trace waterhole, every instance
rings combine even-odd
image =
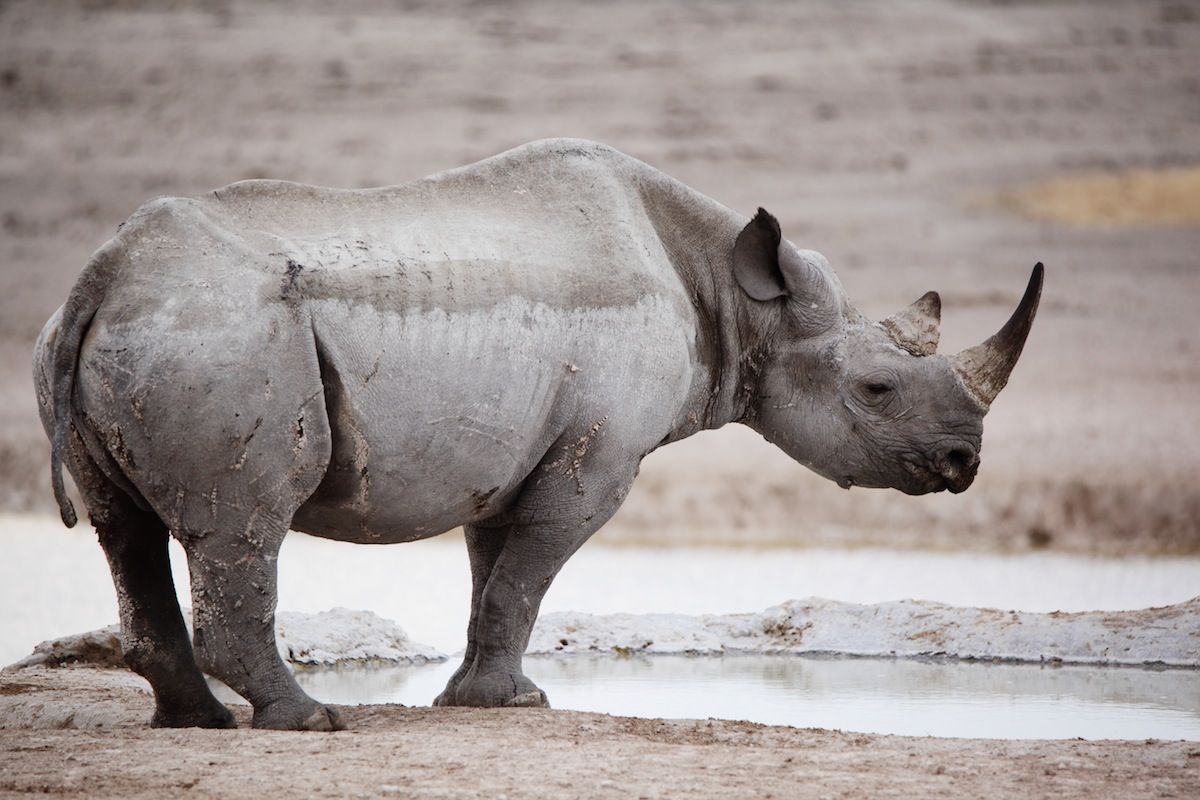
[[[546,692],[555,708],[650,718],[713,718],[880,734],[1001,739],[1200,739],[1200,671],[1162,670],[867,659],[766,656],[695,657],[691,656],[526,658],[525,671]],[[458,665],[453,661],[436,665],[300,670],[298,680],[310,694],[336,704],[395,703],[418,706],[429,705]]]

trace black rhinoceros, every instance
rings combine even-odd
[[[977,471],[983,416],[1007,380],[1034,318],[1043,279],[1040,263],[1013,318],[987,342],[953,356],[936,355],[940,302],[933,292],[881,324],[856,312],[823,256],[783,240],[776,219],[761,209],[749,220],[635,159],[593,142],[555,140],[533,143],[472,165],[397,187],[349,192],[260,179],[238,183],[197,198],[160,198],[143,205],[93,257],[38,341],[34,368],[43,423],[53,445],[52,484],[67,526],[76,520],[60,474],[64,463],[75,479],[107,556],[119,597],[125,658],[154,688],[157,726],[231,726],[232,714],[208,691],[201,668],[251,701],[255,727],[338,729],[338,714],[301,691],[275,650],[276,556],[288,529],[359,543],[409,542],[464,526],[474,582],[466,657],[436,702],[447,705],[546,705],[546,696],[522,673],[521,661],[541,599],[562,565],[622,504],[646,453],[697,432],[740,421],[805,465],[844,486],[893,487],[912,494],[968,488]],[[168,565],[167,537],[177,537],[188,556],[195,637],[190,645]]]

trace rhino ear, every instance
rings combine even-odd
[[[881,323],[898,346],[915,356],[924,356],[933,355],[936,351],[940,337],[940,320],[941,304],[939,295],[932,290],[901,311],[886,319]]]
[[[779,246],[782,238],[780,226],[776,218],[764,209],[759,207],[756,215],[738,236],[734,247],[733,260],[734,277],[742,288],[752,299],[765,302],[789,294],[779,262]]]

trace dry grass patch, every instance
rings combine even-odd
[[[1002,191],[990,198],[991,203],[1027,219],[1090,227],[1184,227],[1200,225],[1200,165],[1163,169],[1133,169],[1102,174],[1066,175]]]

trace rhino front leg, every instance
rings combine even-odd
[[[471,611],[467,629],[467,644],[462,663],[448,682],[446,688],[434,701],[434,706],[452,706],[457,704],[456,699],[458,686],[474,663],[478,643],[476,635],[478,616],[482,596],[492,572],[507,540],[511,525],[487,525],[473,524],[464,526],[464,535],[470,563],[472,579]]]
[[[572,554],[613,515],[628,492],[637,467],[620,470],[617,477],[594,472],[586,482],[575,465],[568,482],[550,481],[535,484],[516,502],[515,521],[505,529],[500,551],[482,550],[477,531],[472,548],[472,568],[492,566],[485,579],[473,573],[474,593],[466,659],[436,703],[442,705],[497,707],[512,706],[549,707],[547,695],[522,673],[522,659],[543,598],[558,572]],[[493,549],[502,537],[493,536],[490,543]]]
[[[274,613],[277,600],[277,557],[287,529],[286,523],[261,524],[240,529],[236,535],[223,531],[181,537],[188,556],[193,598],[194,646],[200,666],[249,701],[254,708],[253,727],[283,730],[340,730],[345,728],[337,711],[314,700],[301,689],[279,655],[276,643]]]

